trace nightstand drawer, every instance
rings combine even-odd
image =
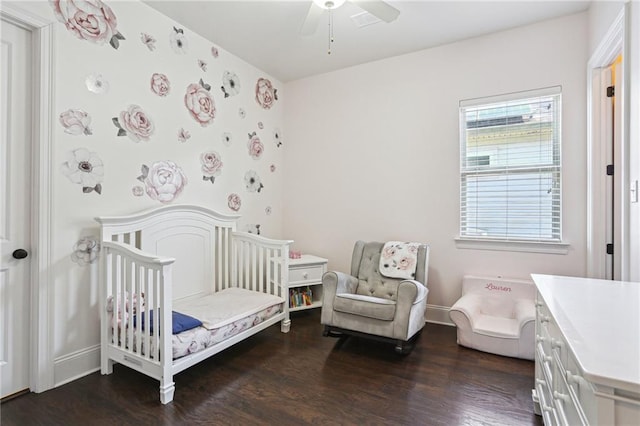
[[[290,268],[289,273],[289,285],[304,284],[312,282],[321,282],[322,277],[325,268],[324,265],[315,265],[311,266],[307,266],[299,268]]]

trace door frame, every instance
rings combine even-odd
[[[622,77],[617,85],[620,93],[615,95],[622,97],[621,101],[622,111],[621,115],[622,121],[616,128],[621,134],[621,154],[616,156],[620,164],[616,164],[614,179],[620,181],[620,193],[614,195],[620,201],[615,212],[620,225],[620,235],[615,236],[621,241],[615,246],[621,252],[616,254],[620,259],[620,276],[623,281],[629,278],[629,177],[629,87],[628,83],[630,51],[628,37],[629,4],[627,3],[622,9],[588,62],[587,73],[587,159],[587,278],[604,278],[606,270],[606,248],[607,240],[604,224],[606,220],[606,195],[607,177],[605,173],[607,164],[606,137],[603,132],[601,104],[606,95],[600,88],[600,69],[611,65],[619,54],[622,54]]]
[[[15,3],[2,2],[0,13],[2,18],[31,31],[32,35],[33,51],[32,139],[31,186],[31,253],[30,337],[30,361],[29,375],[30,391],[41,392],[54,387],[53,349],[52,294],[51,264],[52,224],[51,202],[53,193],[51,184],[53,128],[54,74],[54,22],[51,16],[42,16]]]

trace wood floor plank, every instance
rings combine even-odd
[[[296,425],[308,424],[331,425],[542,425],[541,418],[534,415],[531,394],[534,377],[534,362],[492,355],[457,346],[455,328],[428,323],[409,356],[398,356],[390,344],[358,338],[335,339],[321,336],[320,310],[293,313],[291,333],[281,334],[277,325],[175,376],[176,390],[174,401],[164,407],[159,401],[158,382],[120,365],[115,365],[113,374],[106,376],[94,373],[73,382],[40,394],[31,393],[5,402],[0,406],[0,421],[3,426],[26,425]]]

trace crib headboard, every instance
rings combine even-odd
[[[169,205],[139,213],[123,216],[101,217],[95,219],[101,226],[101,241],[115,241],[131,245],[147,253],[176,259],[173,268],[173,300],[219,291],[219,286],[230,281],[231,238],[232,234],[236,229],[236,222],[240,216],[221,214],[205,207],[194,205]]]

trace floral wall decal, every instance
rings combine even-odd
[[[178,131],[177,138],[178,136],[178,141],[183,143],[185,142],[191,137],[190,132],[187,131],[183,128],[182,128]]]
[[[213,97],[209,93],[211,86],[205,83],[200,79],[199,83],[193,83],[188,86],[184,99],[185,106],[193,118],[204,127],[213,122],[216,114],[216,110]]]
[[[270,166],[270,170],[272,173],[276,171],[276,167],[275,164],[271,164]]]
[[[73,135],[92,135],[92,132],[89,126],[91,122],[91,118],[88,113],[81,110],[69,109],[69,110],[62,112],[59,117],[59,121],[64,128],[65,133]]]
[[[257,125],[260,130],[264,129],[264,125],[262,121],[259,121],[257,124]]]
[[[97,153],[88,151],[86,148],[79,148],[71,151],[67,155],[67,159],[62,165],[61,170],[66,177],[72,182],[81,185],[83,193],[89,193],[94,191],[100,195],[102,192],[102,183],[104,176],[104,165]]]
[[[154,51],[156,47],[155,44],[156,43],[156,39],[151,35],[145,33],[141,33],[141,41],[149,50],[150,51]]]
[[[203,181],[210,181],[213,185],[216,177],[220,176],[222,169],[223,164],[220,155],[215,151],[207,151],[209,152],[202,153],[200,157],[201,164],[201,168],[203,175]]]
[[[108,92],[110,86],[108,81],[100,74],[92,74],[86,77],[85,82],[87,89],[92,92],[98,94],[104,94]]]
[[[169,94],[170,88],[170,82],[165,74],[158,73],[154,73],[151,78],[150,85],[152,92],[161,97],[165,97]]]
[[[228,197],[227,202],[228,200],[228,206],[232,211],[236,212],[240,210],[241,206],[241,199],[239,195],[235,193],[231,193]]]
[[[240,90],[240,81],[238,77],[235,73],[226,70],[223,74],[223,84],[221,88],[225,98],[232,96],[234,96],[238,94]]]
[[[251,132],[253,133],[248,134],[249,140],[247,144],[248,148],[249,154],[253,159],[258,160],[262,155],[264,151],[264,146],[263,144],[255,132]]]
[[[137,179],[144,183],[146,192],[149,197],[163,203],[167,203],[171,202],[182,193],[184,187],[187,183],[187,179],[181,167],[171,161],[160,161],[152,163],[150,167],[143,164],[141,168],[142,174]]]
[[[214,46],[212,46],[211,49],[211,53],[214,58],[218,58],[219,54],[219,53],[218,49]]]
[[[260,235],[261,231],[260,230],[261,225],[259,224],[249,224],[247,225],[246,226],[246,232],[255,234]]]
[[[265,214],[267,215],[271,215],[272,211],[272,207],[271,206],[267,206],[265,209]]]
[[[207,70],[207,63],[204,61],[200,59],[198,59],[197,62],[198,66],[202,71],[206,72]]]
[[[222,141],[225,146],[229,146],[232,144],[233,140],[232,134],[229,132],[224,132],[222,135]]]
[[[273,138],[275,143],[277,147],[281,147],[283,143],[281,137],[281,133],[279,129],[277,127],[273,132]]]
[[[75,263],[82,266],[94,263],[98,259],[98,255],[100,250],[100,244],[95,236],[86,236],[81,238],[73,245],[73,251],[71,255],[71,260]]]
[[[132,192],[134,196],[139,197],[143,196],[144,194],[144,189],[142,186],[138,185],[132,187]]]
[[[119,130],[116,136],[128,136],[133,142],[148,141],[150,137],[154,133],[155,129],[154,123],[141,107],[137,105],[130,105],[126,110],[121,112],[119,117],[114,117],[112,120],[114,124]]]
[[[270,109],[273,105],[276,100],[278,100],[277,93],[277,89],[273,88],[273,86],[270,80],[263,78],[259,78],[256,84],[255,91],[255,100],[262,108],[266,109]]]
[[[186,54],[188,50],[188,41],[184,34],[184,30],[179,28],[173,27],[173,31],[170,35],[170,44],[174,52],[178,54]]]
[[[119,41],[125,39],[117,29],[117,19],[111,8],[100,0],[94,0],[90,1],[82,0],[69,0],[65,1],[57,0],[50,0],[50,4],[58,21],[64,24],[67,29],[79,39],[86,40],[96,44],[103,45],[106,41],[116,50],[119,46]]]
[[[246,116],[246,112],[244,108],[239,108],[238,113],[239,117],[242,119],[244,119]]]
[[[258,174],[254,170],[250,170],[246,172],[244,177],[246,188],[250,192],[256,192],[260,193],[264,187]]]

